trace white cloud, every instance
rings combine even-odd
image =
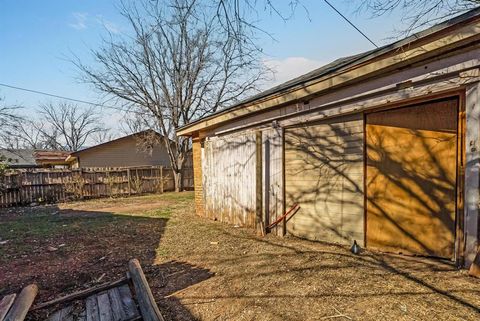
[[[69,24],[69,26],[77,30],[82,30],[87,28],[86,22],[88,15],[87,13],[77,12],[76,12],[72,14],[74,19],[74,22]]]
[[[270,69],[274,71],[274,76],[272,80],[267,83],[268,87],[275,86],[299,76],[300,76],[326,64],[325,62],[317,60],[310,59],[303,57],[289,57],[282,59],[269,59],[264,61],[265,66]]]

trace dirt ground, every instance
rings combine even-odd
[[[0,241],[9,240],[0,246],[0,296],[15,291],[32,282],[36,282],[41,290],[36,302],[42,302],[76,290],[116,279],[125,274],[128,260],[135,257],[140,260],[158,303],[167,320],[480,320],[480,279],[469,277],[465,271],[455,269],[449,262],[419,258],[385,255],[365,251],[359,256],[352,255],[346,247],[307,241],[289,237],[281,238],[273,236],[257,237],[251,230],[233,227],[194,216],[193,193],[172,194],[91,201],[40,207],[0,210]]]

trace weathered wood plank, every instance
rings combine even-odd
[[[110,300],[112,312],[112,317],[114,321],[118,321],[127,319],[126,315],[118,288],[114,288],[109,290],[108,291],[108,295]]]
[[[62,310],[57,310],[59,311],[55,311],[49,318],[48,321],[61,321]]]
[[[16,294],[11,294],[2,298],[2,299],[0,302],[0,321],[3,321],[9,310],[13,304],[14,300],[15,300]]]
[[[113,315],[110,301],[109,296],[107,292],[104,292],[97,295],[97,300],[98,304],[100,321],[113,321]]]
[[[98,306],[97,297],[96,295],[92,295],[85,300],[86,308],[86,321],[100,321],[99,310]]]
[[[133,302],[131,290],[128,285],[125,285],[118,287],[118,293],[120,296],[123,308],[123,310],[125,313],[127,319],[129,318],[133,318],[139,315],[139,313],[134,301]]]
[[[38,292],[38,288],[36,284],[31,284],[22,289],[22,290],[15,300],[4,320],[7,321],[22,321],[25,317],[33,302]]]
[[[255,168],[256,160],[255,155],[256,151],[255,132],[245,132],[241,134],[233,134],[221,137],[216,137],[206,140],[204,144],[204,157],[202,160],[203,188],[205,204],[205,216],[209,218],[232,224],[251,227],[255,227],[256,199]]]
[[[70,294],[61,297],[38,305],[32,308],[32,311],[44,308],[50,306],[62,303],[65,303],[80,299],[85,298],[93,294],[113,288],[128,282],[128,278],[124,277],[116,281],[107,283],[94,287],[83,290]]]
[[[74,319],[72,314],[73,308],[72,306],[68,306],[64,308],[53,313],[48,320],[51,321],[73,321],[73,319]]]
[[[129,270],[134,285],[135,291],[136,296],[143,320],[146,321],[164,321],[163,317],[159,310],[152,293],[145,276],[141,268],[139,261],[133,258],[129,263]]]
[[[75,321],[86,321],[86,311],[85,309],[79,313]]]

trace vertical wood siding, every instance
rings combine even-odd
[[[242,133],[210,138],[206,139],[204,145],[204,153],[202,161],[203,183],[205,211],[205,216],[228,223],[251,227],[255,226],[255,132],[244,132]]]
[[[283,130],[280,128],[270,128],[262,132],[263,144],[263,149],[264,153],[263,158],[263,184],[264,216],[264,220],[266,227],[284,213],[283,190]],[[281,224],[273,228],[271,232],[277,235],[283,235],[283,226]]]
[[[361,114],[328,120],[315,125],[289,129],[285,130],[285,177],[287,205],[298,202],[301,208],[298,212],[287,224],[288,233],[314,240],[320,240],[344,243],[349,243],[354,239],[363,244],[364,234],[363,153],[363,120]]]

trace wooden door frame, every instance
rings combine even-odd
[[[455,191],[456,195],[455,216],[454,256],[452,259],[458,268],[464,265],[465,242],[464,227],[464,204],[465,170],[466,148],[465,144],[466,124],[465,110],[466,94],[466,88],[462,87],[454,90],[449,90],[404,100],[402,101],[383,105],[378,107],[363,111],[363,147],[364,177],[363,182],[364,192],[364,243],[366,248],[368,246],[367,239],[367,152],[366,139],[367,115],[377,112],[407,107],[449,98],[455,98],[458,100],[457,111],[457,147],[456,156],[457,160],[456,169],[456,186]]]

